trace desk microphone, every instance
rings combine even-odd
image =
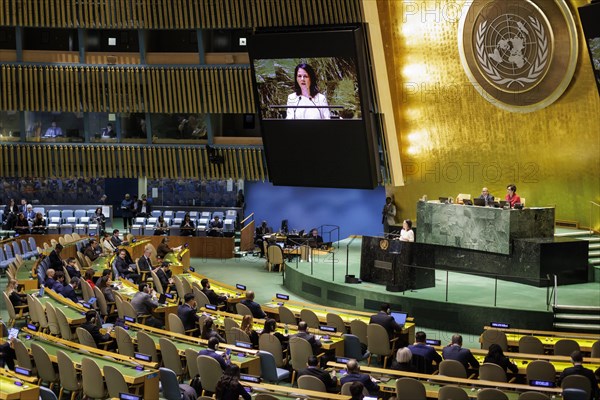
[[[298,105],[302,98],[301,94],[299,97],[298,95],[298,100],[295,108],[294,109],[294,119],[296,119],[296,113]]]

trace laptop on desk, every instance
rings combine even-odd
[[[439,197],[440,204],[441,203],[447,203],[448,201],[448,197]]]
[[[476,199],[473,199],[473,204],[476,206],[485,206],[485,199],[478,198],[474,198]]]
[[[397,324],[403,329],[406,322],[407,316],[409,314],[402,312],[391,312],[391,314],[390,314],[394,319]]]

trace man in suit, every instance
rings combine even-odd
[[[464,365],[466,371],[469,367],[469,366],[473,369],[479,369],[479,363],[472,354],[470,350],[462,347],[462,336],[458,334],[454,334],[451,340],[451,344],[447,346],[443,349],[442,354],[444,360],[450,359],[451,360],[456,360],[460,362]]]
[[[170,269],[170,262],[163,261],[160,266],[155,272],[159,280],[164,291],[167,292],[168,287],[173,284],[172,276],[172,272]]]
[[[127,259],[127,252],[122,249],[119,252],[118,257],[114,260],[114,265],[119,275],[124,277],[127,279],[131,280],[136,283],[139,283],[140,275],[136,273],[137,269],[135,268],[135,264],[130,264]]]
[[[52,268],[50,268],[46,270],[46,278],[44,282],[44,286],[48,288],[52,289],[56,281],[55,282],[55,277],[56,271]]]
[[[54,276],[55,281],[54,285],[49,289],[51,289],[57,293],[61,293],[64,287],[65,280],[65,276],[63,271],[57,271],[55,274],[55,278]]]
[[[81,273],[78,268],[76,260],[74,257],[69,257],[66,261],[66,267],[65,267],[69,275],[69,277],[76,277],[81,278]]]
[[[432,363],[434,360],[438,366],[441,362],[442,358],[437,352],[434,348],[426,344],[426,332],[420,331],[415,333],[415,343],[408,346],[408,347],[413,355],[413,360],[417,357],[422,357],[424,360],[424,365],[420,366],[418,362],[416,366],[420,373],[425,373],[429,374],[433,372]]]
[[[197,306],[194,295],[193,293],[186,293],[184,297],[184,303],[178,307],[178,315],[182,322],[185,330],[191,330],[198,327],[198,323],[199,317],[196,308]]]
[[[86,322],[80,326],[89,332],[94,340],[94,341],[98,347],[102,343],[111,341],[106,350],[113,350],[117,348],[116,342],[111,339],[110,333],[113,328],[108,328],[106,334],[102,334],[98,326],[97,319],[97,312],[92,310],[85,313]]]
[[[122,241],[119,236],[120,231],[118,229],[114,229],[116,230],[113,230],[113,234],[110,239],[110,240],[112,244],[115,248],[122,245],[126,245],[130,244],[126,241]]]
[[[402,328],[394,319],[390,314],[390,304],[385,303],[380,306],[380,310],[376,315],[371,316],[369,324],[378,324],[384,327],[388,334],[389,339],[392,340],[395,333],[401,333]]]
[[[254,302],[255,294],[251,289],[246,292],[246,299],[240,302],[249,308],[252,313],[253,317],[259,319],[266,319],[266,314],[261,308],[260,304]]]
[[[308,326],[305,321],[300,321],[298,324],[298,333],[291,337],[298,337],[307,340],[312,347],[313,351],[313,354],[318,354],[321,348],[322,348],[322,344],[319,340],[315,338],[315,336],[307,332]]]
[[[140,283],[138,287],[138,291],[131,300],[131,304],[136,312],[138,316],[143,315],[152,315],[152,313],[159,305],[157,301],[152,298],[150,287],[145,283]],[[161,328],[164,326],[164,321],[160,318],[153,316],[146,318],[146,325]]]
[[[50,268],[54,269],[56,271],[62,270],[62,268],[64,264],[62,259],[60,255],[63,248],[63,246],[59,243],[57,243],[52,251],[49,255]]]
[[[71,279],[70,283],[64,286],[63,287],[60,293],[64,297],[69,299],[76,303],[79,301],[75,292],[75,291],[79,286],[79,278],[75,277]]]
[[[559,385],[561,385],[564,378],[571,375],[579,375],[583,376],[589,380],[591,385],[591,389],[590,400],[600,399],[600,389],[598,386],[598,381],[593,371],[587,368],[583,367],[583,356],[581,352],[577,350],[571,353],[571,360],[574,366],[564,369],[559,378]]]
[[[216,305],[220,303],[225,303],[227,300],[227,296],[221,295],[216,294],[211,288],[209,280],[205,278],[201,280],[202,291],[207,297],[211,304]]]
[[[99,247],[98,241],[96,239],[92,239],[91,241],[90,239],[89,245],[85,248],[84,253],[84,255],[88,257],[91,261],[95,261],[100,255],[101,254],[101,250]]]
[[[203,355],[211,357],[218,361],[222,369],[225,370],[230,363],[230,358],[225,352],[222,356],[216,352],[217,348],[219,344],[219,339],[216,337],[211,337],[208,341],[208,348],[200,351],[198,355]]]
[[[332,393],[337,393],[338,389],[337,384],[337,378],[334,373],[332,374],[318,367],[318,359],[313,355],[308,358],[307,364],[307,368],[303,369],[298,372],[298,377],[305,376],[313,376],[317,378],[322,381],[325,385],[327,392]]]
[[[357,361],[352,359],[346,363],[348,373],[342,377],[340,381],[342,386],[348,382],[358,382],[362,383],[365,388],[372,394],[376,394],[379,390],[379,386],[375,382],[369,375],[360,373],[360,369],[359,365]]]
[[[143,217],[145,218],[151,215],[152,209],[152,207],[150,203],[149,204],[145,198],[144,199],[140,199],[136,204],[135,212],[137,217]]]
[[[35,219],[36,214],[33,210],[33,208],[31,204],[29,204],[26,206],[26,210],[24,214],[27,220],[31,222],[32,221]]]
[[[494,201],[494,196],[490,194],[488,189],[489,188],[486,187],[482,188],[482,192],[480,196],[477,198],[482,199],[485,201],[485,205],[487,206],[493,203]]]
[[[150,257],[152,252],[151,248],[146,248],[143,255],[139,258],[138,262],[138,266],[140,271],[151,271],[153,268]]]

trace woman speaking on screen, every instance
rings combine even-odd
[[[294,93],[291,93],[288,97],[287,105],[292,107],[287,108],[287,114],[286,119],[330,119],[330,112],[326,97],[320,93],[317,84],[317,78],[314,69],[309,65],[304,62],[296,66],[295,71]]]

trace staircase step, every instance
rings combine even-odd
[[[598,267],[600,266],[600,258],[591,258],[587,260],[591,266]]]
[[[580,230],[576,230],[569,232],[555,233],[554,237],[555,236],[562,237],[575,237],[580,236],[589,235],[589,232]]]
[[[600,249],[600,241],[598,242],[593,242],[589,244],[589,250],[593,250]]]
[[[556,305],[554,308],[554,312],[556,313],[560,311],[567,311],[565,310],[572,311],[589,312],[596,313],[600,313],[600,306],[593,306],[571,305]]]
[[[599,321],[600,323],[600,314],[593,315],[587,314],[574,314],[558,313],[553,316],[555,320],[559,319],[564,320],[578,320],[595,321]]]
[[[589,251],[589,255],[591,258],[595,258],[600,257],[600,250],[591,250]]]
[[[596,331],[596,332],[600,330],[600,324],[589,324],[567,323],[554,323],[553,326],[558,329],[563,329],[571,331],[577,331],[581,330],[586,331]]]
[[[583,237],[579,237],[576,239],[585,240],[591,243],[600,243],[600,237],[598,236],[581,236]]]

